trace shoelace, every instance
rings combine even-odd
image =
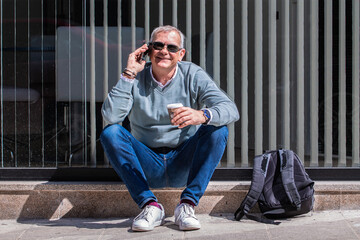
[[[192,207],[187,204],[182,204],[184,205],[180,208],[183,208],[183,210],[179,216],[180,219],[184,218],[189,217],[196,219],[197,219],[195,215],[194,210]]]
[[[149,222],[149,218],[150,216],[153,217],[153,211],[156,209],[152,206],[148,206],[150,205],[146,206],[144,210],[140,213],[140,215],[135,218],[135,220],[142,219],[144,219]]]

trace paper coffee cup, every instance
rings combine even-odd
[[[169,104],[167,105],[167,109],[169,114],[170,120],[173,118],[174,113],[175,109],[180,108],[178,107],[183,107],[183,104],[181,103],[172,103],[174,104]]]

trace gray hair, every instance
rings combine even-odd
[[[177,28],[170,25],[166,25],[164,26],[160,26],[154,29],[152,33],[151,32],[150,42],[152,42],[156,35],[161,32],[170,32],[174,31],[178,33],[180,36],[180,47],[183,48],[184,48],[184,44],[185,38],[184,34]]]

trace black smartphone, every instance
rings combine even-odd
[[[145,57],[149,54],[150,54],[151,50],[151,43],[148,43],[147,45],[148,49],[143,53],[141,59],[145,61]]]

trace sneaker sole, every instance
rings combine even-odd
[[[197,230],[201,228],[201,225],[195,226],[181,226],[179,223],[175,222],[176,225],[178,225],[180,230],[184,231],[193,230]]]
[[[156,227],[160,226],[164,224],[164,221],[159,221],[161,222],[155,222],[153,226],[148,228],[140,227],[136,227],[132,226],[132,230],[134,231],[141,232],[151,231],[152,230]]]
[[[184,227],[180,227],[179,225],[179,229],[183,231],[186,231],[197,230],[201,228],[198,226],[194,226]]]

